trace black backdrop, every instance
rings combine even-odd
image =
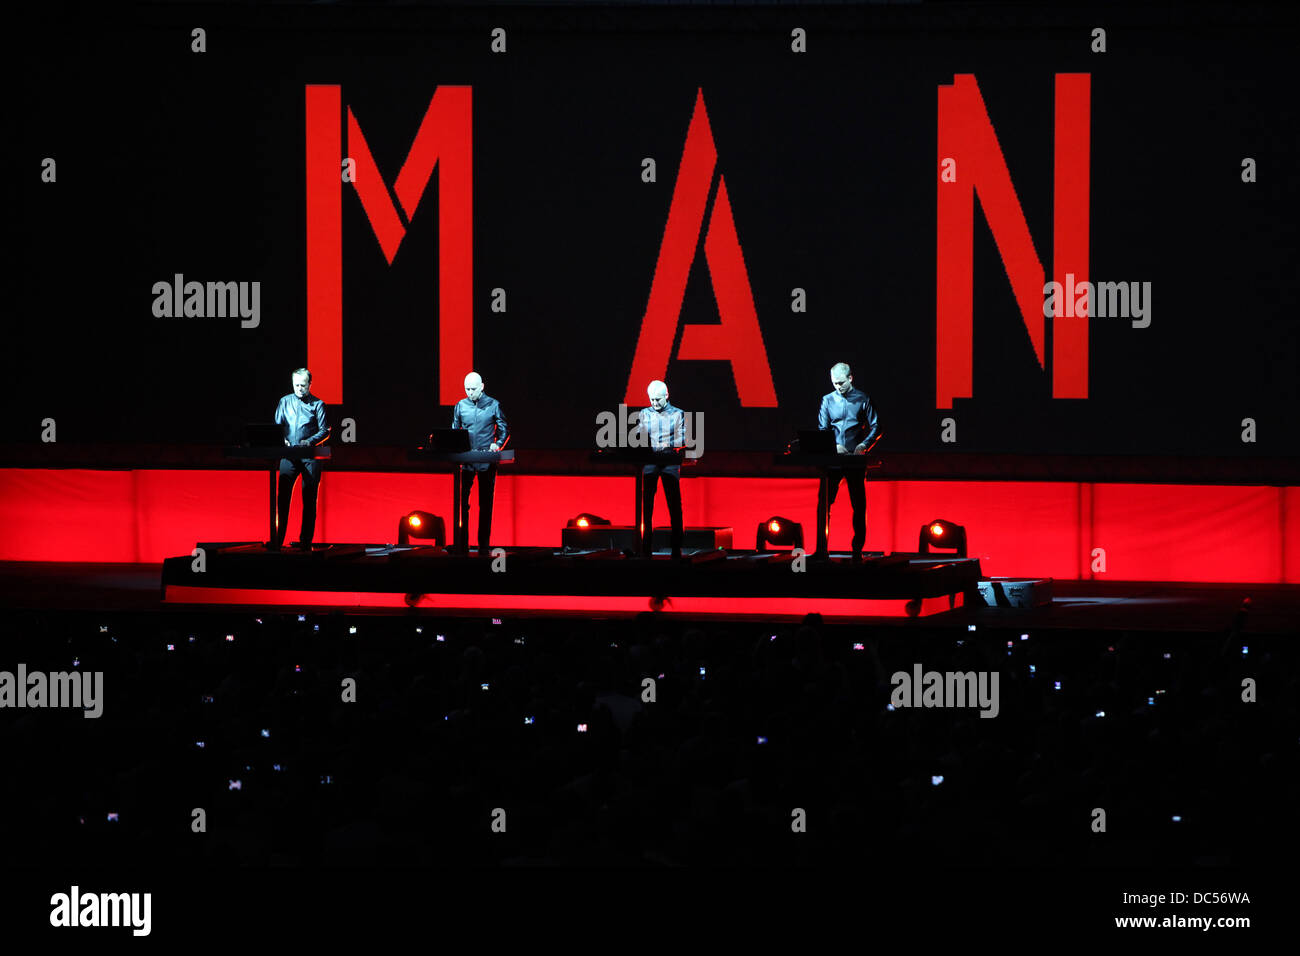
[[[15,247],[4,391],[9,444],[38,442],[43,418],[57,420],[59,444],[231,441],[242,422],[266,419],[306,355],[304,85],[339,84],[390,184],[438,84],[473,86],[474,363],[512,418],[518,448],[589,447],[596,413],[622,401],[697,90],[703,90],[780,407],[742,409],[726,363],[672,361],[666,377],[677,405],[707,413],[706,449],[775,448],[813,420],[831,363],[846,359],[878,407],[894,451],[1009,455],[1291,456],[1298,433],[1295,186],[1298,136],[1291,35],[1263,8],[1051,9],[958,6],[781,9],[345,9],[122,6],[94,17],[50,15],[19,30]],[[1050,375],[1038,367],[991,233],[976,206],[974,397],[935,407],[935,91],[957,73],[975,73],[1042,262],[1051,265],[1053,74],[1092,74],[1091,278],[1152,282],[1152,325],[1138,330],[1124,319],[1091,319],[1089,399],[1052,400]],[[432,181],[390,268],[350,187],[343,192],[345,402],[333,418],[353,417],[359,443],[401,445],[450,418],[437,396],[437,181]],[[155,319],[151,286],[179,272],[192,279],[261,281],[261,326],[244,330],[236,319]],[[689,279],[681,323],[718,321],[702,249]],[[40,160],[57,158],[58,183],[39,182]],[[489,51],[491,27],[507,28],[507,53]],[[807,289],[808,313],[791,314],[791,288]],[[808,53],[790,52],[792,27],[808,30]],[[192,27],[207,29],[207,53],[189,52]],[[1107,28],[1107,53],[1089,51],[1094,26]],[[940,441],[940,419],[957,419],[957,443]],[[1243,184],[1240,163],[1255,157],[1260,181]],[[658,182],[641,182],[641,159],[656,158]],[[495,287],[507,290],[507,313],[489,311]],[[1257,421],[1257,442],[1241,442],[1243,417]]]

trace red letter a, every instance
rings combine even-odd
[[[695,255],[717,158],[701,90],[698,94],[670,207],[665,232],[624,400],[631,405],[644,399],[648,382],[665,379],[688,277]],[[729,360],[742,406],[776,407],[777,400],[725,184],[721,175],[705,238],[705,255],[721,320],[718,324],[684,325],[676,358],[684,360]]]

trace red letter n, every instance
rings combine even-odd
[[[994,238],[1040,367],[1044,367],[1044,267],[1036,252],[1004,158],[974,75],[958,74],[952,84],[938,87],[938,162],[941,170],[946,159],[955,160],[955,182],[939,177],[937,200],[937,239],[936,408],[951,409],[953,400],[973,395],[973,207],[977,195]],[[1089,241],[1090,74],[1057,74],[1055,88],[1055,120],[1053,278],[1064,285],[1068,272],[1076,285],[1087,281]],[[1086,398],[1088,394],[1088,320],[1087,316],[1059,319],[1053,323],[1052,392],[1053,398]]]

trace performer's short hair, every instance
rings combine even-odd
[[[309,382],[311,381],[312,377],[311,373],[308,369],[304,367],[305,368],[298,368],[293,371],[292,375],[305,375]]]
[[[830,372],[832,375],[841,374],[848,377],[851,373],[851,368],[847,363],[839,362],[831,367]]]

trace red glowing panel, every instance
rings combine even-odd
[[[868,492],[867,550],[912,551],[917,547],[917,528],[931,529],[935,512],[960,518],[985,575],[1150,580],[1300,583],[1300,488],[1146,485],[1003,481],[875,481]],[[119,471],[0,468],[0,561],[159,562],[167,557],[190,554],[197,541],[264,541],[267,529],[267,478],[260,471],[186,470],[184,486],[177,487],[176,472],[161,470]],[[562,528],[582,509],[595,509],[628,526],[634,518],[626,478],[512,475],[498,478],[492,536],[506,546],[559,547]],[[394,519],[405,520],[415,503],[445,501],[452,489],[451,475],[330,472],[320,484],[316,541],[383,542],[391,539]],[[815,523],[816,480],[703,476],[682,484],[684,520],[688,526],[754,527],[763,515],[782,513],[807,526]],[[831,549],[847,550],[852,535],[850,508],[832,511]],[[287,527],[296,532],[300,518],[300,494],[295,493]],[[1095,548],[1106,550],[1106,572],[1092,572]]]

